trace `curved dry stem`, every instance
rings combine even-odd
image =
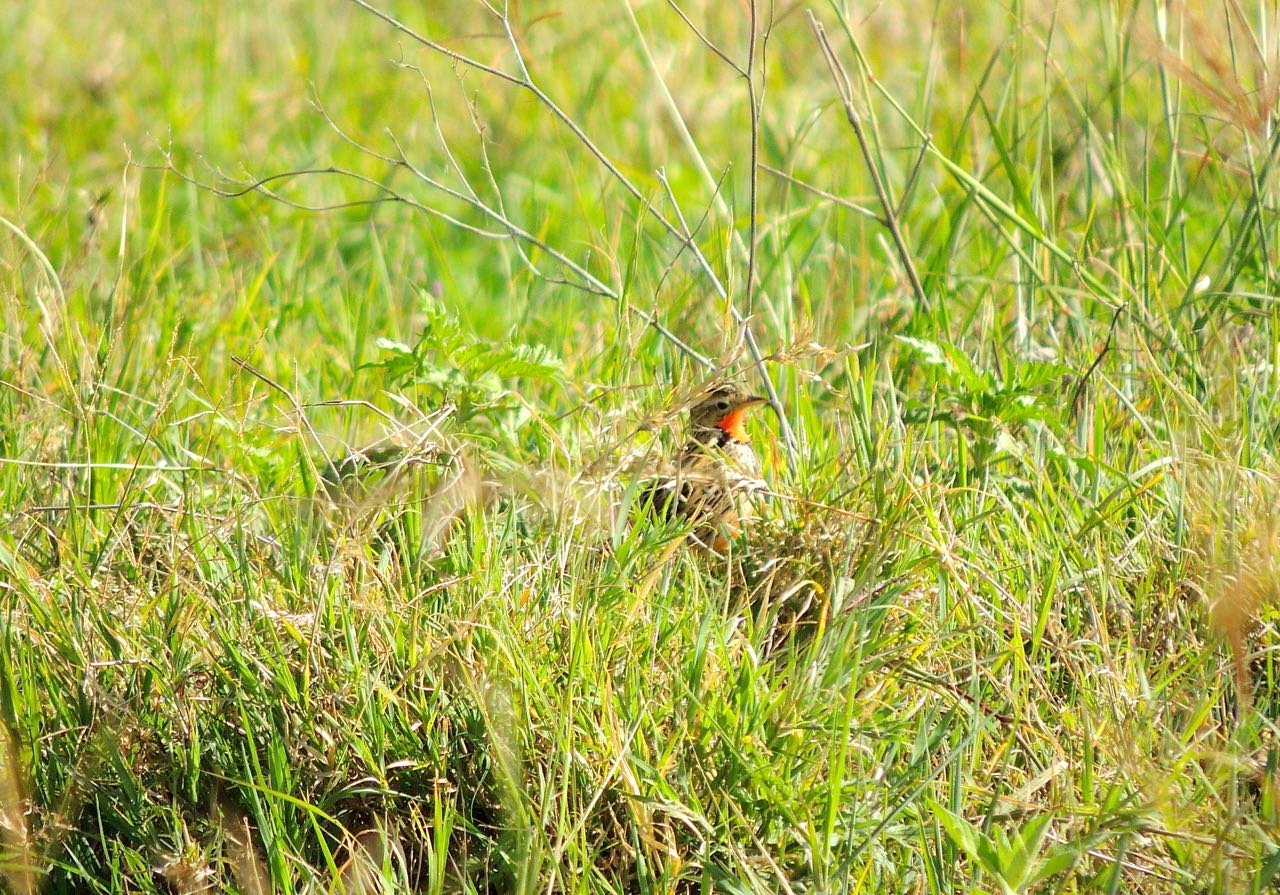
[[[559,106],[533,79],[519,42],[512,29],[509,16],[490,5],[484,4],[501,23],[521,74],[514,76],[446,47],[415,30],[365,0],[350,0],[417,43],[458,63],[493,76],[526,90],[563,125],[624,189],[664,230],[687,246],[719,297],[728,304],[731,315],[744,330],[744,341],[761,378],[768,398],[780,421],[789,457],[795,458],[795,440],[771,377],[764,365],[764,357],[749,324],[749,317],[738,309],[704,255],[693,240],[686,225],[679,226],[660,211],[591,138],[580,125]],[[713,363],[687,346],[683,350],[706,368],[713,368]],[[742,251],[749,268],[753,266],[751,248]],[[735,242],[741,251],[741,237],[735,232]],[[753,0],[753,46],[755,37],[754,4]],[[752,102],[755,107],[755,92],[752,88]],[[753,148],[752,164],[754,169],[755,153]]]

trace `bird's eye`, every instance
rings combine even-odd
[[[730,405],[728,401],[724,399],[720,399],[716,405],[718,410],[723,411],[728,410]]]

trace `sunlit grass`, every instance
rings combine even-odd
[[[749,63],[750,3],[520,5],[506,22],[484,7],[379,6],[439,46],[428,48],[355,4],[205,3],[83,8],[61,1],[0,9],[0,380],[0,869],[8,891],[477,892],[1263,892],[1278,872],[1274,628],[1277,348],[1273,9],[1268,4],[964,4],[813,7],[832,54],[829,64],[803,7],[760,8]],[[709,372],[698,358],[756,384],[766,372],[786,417],[754,423],[770,491],[729,559],[670,547],[681,532],[633,513],[637,474],[679,441],[679,405]],[[751,95],[760,100],[753,216]],[[833,69],[867,139],[860,150]]]

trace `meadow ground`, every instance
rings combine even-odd
[[[801,4],[717,0],[485,4],[51,0],[0,6],[0,867],[6,892],[42,892],[1262,892],[1280,871],[1274,582],[1280,528],[1280,324],[1276,306],[1278,10],[1266,0]],[[682,532],[632,511],[638,468],[679,442],[678,405],[709,375],[707,364],[760,386],[764,369],[785,412],[753,421],[769,483],[752,530],[724,560],[669,546]]]

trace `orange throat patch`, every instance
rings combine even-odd
[[[744,424],[749,405],[743,405],[729,412],[716,426],[736,441],[747,443],[748,439]]]

